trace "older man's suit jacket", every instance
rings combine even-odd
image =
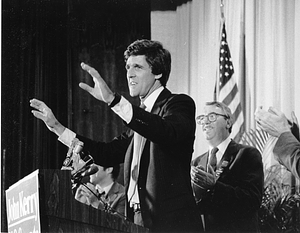
[[[198,203],[199,208],[205,217],[206,230],[210,232],[258,232],[258,212],[262,199],[263,188],[264,180],[262,158],[260,152],[255,148],[239,144],[231,140],[222,158],[217,167],[218,169],[227,164],[227,166],[223,167],[223,171],[217,181],[213,189],[208,191]],[[208,152],[191,161],[193,166],[201,165],[206,168],[208,156]]]
[[[131,164],[133,152],[133,132],[135,131],[146,138],[146,142],[141,156],[140,169],[138,180],[139,193],[142,216],[146,227],[150,228],[151,231],[165,232],[169,231],[174,232],[189,232],[198,230],[202,227],[199,213],[192,193],[192,189],[190,183],[190,162],[192,157],[195,134],[195,102],[188,96],[183,94],[175,95],[165,88],[160,94],[153,107],[151,113],[147,112],[136,106],[133,106],[133,117],[130,123],[127,125],[130,129],[109,143],[100,142],[96,143],[80,136],[77,137],[85,143],[85,149],[89,151],[94,158],[96,163],[102,166],[112,166],[120,163],[124,163],[124,180],[125,192],[127,193],[130,178]],[[128,209],[127,215],[130,217]]]

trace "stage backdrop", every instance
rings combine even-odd
[[[266,0],[262,1],[258,0],[249,1],[241,0],[223,0],[224,12],[228,42],[235,71],[234,75],[238,85],[247,130],[256,128],[254,117],[254,112],[257,106],[262,106],[266,108],[273,106],[281,110],[289,117],[293,109],[300,120],[300,99],[297,94],[300,89],[300,1],[296,0]],[[195,99],[197,106],[197,114],[201,113],[206,101],[212,101],[218,67],[219,57],[221,12],[220,8],[221,0],[212,1],[208,0],[188,1],[174,10],[170,9],[154,9],[151,13],[151,39],[162,41],[172,53],[172,71],[168,86],[172,91],[187,93]],[[194,157],[208,149],[199,126],[197,131]]]

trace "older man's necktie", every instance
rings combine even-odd
[[[211,151],[210,161],[209,162],[213,169],[216,170],[217,163],[217,159],[216,155],[218,151],[218,148],[216,147],[214,147]]]
[[[127,194],[129,202],[135,203],[139,203],[139,199],[137,189],[137,182],[139,170],[140,159],[146,139],[136,132],[134,132],[134,140],[133,144],[134,144],[133,152],[133,156],[131,166],[131,173],[129,187]],[[141,108],[145,109],[147,107],[143,104],[141,104]]]

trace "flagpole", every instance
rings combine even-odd
[[[224,12],[224,2],[225,1],[221,0],[220,5],[221,20],[220,22],[219,39],[218,57],[219,59],[220,57],[220,49],[221,45],[222,31],[223,25],[225,21]],[[217,101],[219,101],[220,82],[220,60],[218,59],[217,69],[216,76],[216,92],[214,98]]]
[[[221,14],[221,19],[223,20],[225,18],[224,15],[224,2],[225,1],[221,0],[220,6]]]

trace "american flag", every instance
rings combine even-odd
[[[220,48],[219,72],[219,82],[216,82],[216,85],[219,85],[219,88],[216,86],[216,90],[219,90],[219,96],[216,96],[219,101],[225,103],[231,110],[233,114],[234,120],[232,129],[231,136],[236,142],[239,142],[244,132],[244,119],[240,100],[240,96],[238,92],[238,88],[234,76],[234,70],[229,48],[226,37],[225,21],[222,28],[222,34]]]

